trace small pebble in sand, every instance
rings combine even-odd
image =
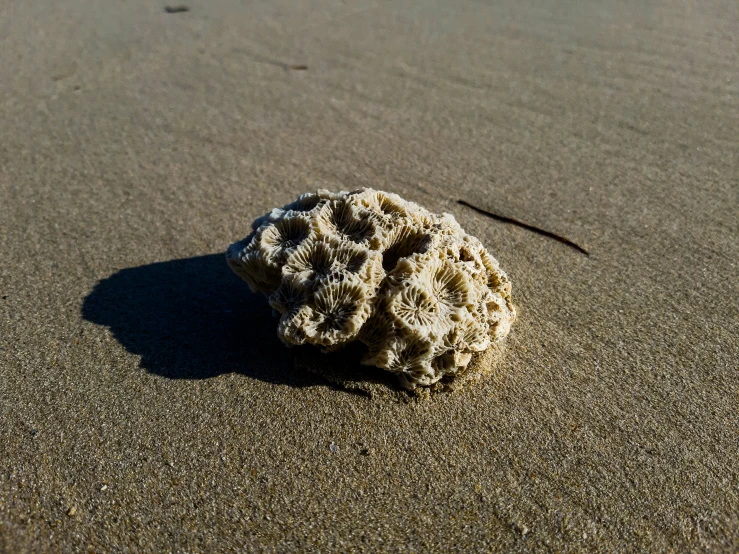
[[[339,446],[332,442],[331,441],[329,448],[331,452],[335,454],[339,453],[340,449]]]
[[[77,513],[77,511],[76,507],[72,506],[66,511],[67,516],[72,517]]]

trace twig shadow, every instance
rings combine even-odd
[[[140,365],[151,373],[174,379],[206,379],[226,373],[237,372],[266,382],[301,387],[323,385],[362,395],[368,394],[350,384],[367,379],[380,383],[384,379],[362,367],[349,354],[325,356],[320,360],[329,370],[327,376],[306,370],[302,361],[319,355],[312,347],[288,348],[280,342],[276,334],[277,321],[271,316],[271,309],[263,297],[251,293],[246,284],[230,271],[222,253],[150,264],[121,270],[100,281],[84,301],[82,311],[84,319],[110,328],[115,338],[130,352],[141,356]],[[330,378],[335,373],[342,375],[341,379]]]

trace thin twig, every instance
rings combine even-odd
[[[589,257],[589,252],[585,249],[572,241],[566,238],[556,234],[536,227],[512,218],[498,215],[482,209],[471,204],[463,200],[458,200],[458,203],[474,210],[486,216],[499,221],[516,225],[531,231],[553,239],[570,246],[574,248]]]

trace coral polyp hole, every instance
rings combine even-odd
[[[425,358],[428,353],[428,346],[426,343],[419,341],[414,341],[403,348],[398,353],[395,364],[398,369],[414,370],[418,371],[421,370],[421,372],[416,378],[423,374],[423,370],[418,366],[418,362]]]
[[[329,214],[328,221],[329,225],[333,227],[338,235],[343,239],[359,244],[364,242],[372,237],[375,233],[375,227],[373,222],[368,219],[357,219],[353,213],[349,205],[341,205],[335,207]]]
[[[424,233],[412,233],[402,237],[391,245],[383,254],[382,266],[385,271],[392,271],[400,260],[417,253],[422,253],[426,252],[429,241],[429,236]]]
[[[289,208],[294,211],[301,212],[308,212],[315,208],[321,201],[321,198],[316,195],[309,195],[311,196],[302,197],[292,204],[289,205]]]
[[[349,272],[354,273],[358,272],[363,266],[368,259],[368,255],[364,252],[358,252],[350,257],[346,264],[346,268]]]
[[[297,313],[302,306],[307,302],[307,296],[305,290],[293,282],[283,282],[283,283],[273,295],[269,299],[270,305],[280,313],[287,314],[291,316]]]
[[[310,259],[310,267],[316,276],[320,276],[327,275],[330,271],[332,266],[331,251],[323,245],[318,246],[320,247],[315,248]]]
[[[303,219],[283,219],[275,225],[278,232],[278,238],[281,248],[286,249],[295,248],[305,240],[310,234],[310,226],[309,222]]]
[[[319,329],[324,332],[334,330],[340,330],[345,327],[347,323],[354,315],[357,311],[357,307],[356,304],[350,303],[346,303],[325,314],[323,320],[319,325]]]
[[[347,239],[356,243],[361,243],[370,238],[374,233],[374,226],[369,221],[365,220],[366,221],[352,222],[351,224],[338,228],[340,233]]]
[[[379,201],[379,208],[382,213],[386,215],[402,215],[406,213],[405,209],[397,204],[392,200],[386,196],[382,195]]]

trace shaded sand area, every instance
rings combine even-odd
[[[33,1],[0,4],[0,551],[130,552],[299,551],[737,551],[739,547],[739,306],[739,153],[739,59],[737,2],[544,2],[304,2],[191,1],[189,12],[169,13],[158,2]],[[253,218],[309,189],[364,187],[390,190],[435,211],[449,211],[488,247],[511,277],[519,316],[493,375],[455,391],[420,400],[396,393],[381,382],[355,385],[308,371],[321,361],[279,344],[267,304],[230,273],[222,257],[227,245],[244,236]],[[566,237],[591,252],[589,257],[563,243],[458,205],[458,200]]]

